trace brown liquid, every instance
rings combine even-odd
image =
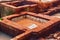
[[[36,21],[25,18],[19,21],[17,21],[17,23],[27,28],[28,27],[33,24],[36,24],[38,27],[40,24],[40,23]]]

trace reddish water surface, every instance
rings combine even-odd
[[[37,25],[37,27],[40,26],[40,22],[39,22],[32,20],[26,18],[24,19],[23,19],[19,21],[15,22],[27,28],[28,27],[33,24]]]

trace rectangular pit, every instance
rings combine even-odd
[[[48,19],[45,19],[37,17],[30,15],[22,15],[20,16],[11,18],[10,20],[17,23],[18,24],[28,27],[26,26],[29,26],[33,24],[39,25],[41,22],[42,24],[48,21]],[[26,25],[26,23],[27,23],[27,24]]]
[[[42,17],[36,16],[32,14],[29,14],[29,12],[27,12],[25,14],[23,14],[24,12],[21,15],[19,14],[16,15],[16,16],[11,15],[10,17],[8,16],[8,17],[4,17],[3,19],[6,21],[6,20],[14,24],[17,24],[17,25],[23,26],[23,27],[21,27],[21,29],[26,29],[26,30],[29,30],[30,29],[31,30],[31,29],[34,29],[34,27],[31,26],[37,26],[37,27],[40,26],[41,24],[44,24],[49,21],[49,19],[46,19]],[[18,26],[17,28],[19,28]],[[7,19],[5,20],[5,19]],[[27,24],[26,23],[27,23]],[[36,28],[36,27],[35,28]]]
[[[55,17],[60,18],[60,6],[53,8],[48,10],[50,10],[51,11],[44,13],[47,15]]]
[[[35,12],[35,11],[37,4],[37,3],[29,1],[15,1],[11,2],[1,3],[1,7],[0,5],[1,9],[1,13],[4,13],[2,14],[0,15],[2,16],[10,15],[14,13],[19,13],[23,11],[26,11]]]
[[[17,35],[19,36],[14,37],[13,40],[16,40],[14,39],[19,40],[22,38],[22,40],[25,36],[26,38],[26,34],[28,36],[29,35],[33,33],[33,34],[36,33],[40,34],[48,30],[49,29],[58,25],[60,20],[57,18],[52,17],[45,15],[32,13],[30,12],[23,12],[19,14],[14,14],[9,16],[3,17],[4,23],[6,25],[8,25],[12,27],[17,29],[18,30],[22,30],[17,32],[25,31],[23,33],[19,34]],[[9,29],[11,30],[10,27]],[[7,32],[10,34],[8,31]],[[57,19],[57,20],[56,21],[56,19]],[[17,26],[18,26],[18,27],[17,28]],[[6,30],[6,27],[5,28]],[[4,30],[3,29],[3,31],[4,31]],[[26,31],[27,31],[27,32],[26,33]],[[15,33],[16,33],[16,32],[15,31]],[[13,35],[14,35],[14,34],[13,33]]]
[[[49,14],[47,15],[55,17],[60,18],[60,11],[55,11],[57,12],[52,12]]]
[[[29,5],[37,4],[31,1],[20,1],[22,2],[18,2],[12,3],[14,2],[8,4],[16,7],[22,6]]]

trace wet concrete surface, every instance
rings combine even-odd
[[[12,37],[2,32],[0,32],[0,40],[10,40]]]

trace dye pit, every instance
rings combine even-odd
[[[35,25],[36,26],[40,26],[40,24],[46,23],[48,20],[41,18],[29,15],[22,15],[24,16],[14,17],[16,18],[11,18],[11,22],[12,21],[20,25],[25,26],[23,28],[27,27],[26,28],[28,27],[29,29],[29,26]],[[30,27],[30,29],[31,29],[31,28]]]
[[[57,13],[53,16],[60,18],[60,13]]]
[[[31,5],[36,4],[36,3],[28,1],[20,1],[22,2],[18,2],[11,4],[10,2],[10,5],[16,6],[17,7],[27,5]],[[15,5],[13,5],[13,4],[14,4]]]
[[[57,12],[52,12],[47,15],[51,16],[55,17],[60,18],[60,11],[55,11]]]

